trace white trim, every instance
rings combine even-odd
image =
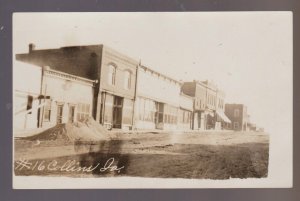
[[[85,78],[73,75],[59,71],[58,71],[51,69],[46,69],[48,70],[44,70],[45,76],[47,75],[47,76],[59,78],[66,80],[72,80],[70,81],[80,82],[86,84],[90,86],[93,86],[93,82],[94,83],[98,82],[96,80],[92,80]]]

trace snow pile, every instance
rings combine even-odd
[[[90,117],[91,118],[89,118],[83,122],[77,122],[71,123],[59,124],[42,132],[35,135],[23,138],[23,139],[30,140],[38,140],[42,141],[53,140],[62,140],[74,142],[77,141],[95,141],[110,140],[110,136],[108,131],[102,126]]]

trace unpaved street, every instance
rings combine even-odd
[[[89,142],[67,143],[59,140],[45,141],[15,140],[15,175],[51,175],[55,176],[60,175],[78,177],[127,176],[156,177],[227,179],[231,177],[236,178],[261,177],[266,177],[268,170],[269,138],[267,134],[255,132],[218,132],[185,133],[149,133],[111,134],[111,140],[98,142]],[[23,165],[26,160],[26,166]]]

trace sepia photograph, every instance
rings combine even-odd
[[[93,13],[55,13],[14,13],[13,18],[13,162],[13,187],[22,189],[33,188],[242,188],[292,187],[293,65],[292,12],[205,12]]]

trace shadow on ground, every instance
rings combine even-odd
[[[269,145],[266,143],[248,143],[236,145],[220,145],[178,144],[138,148],[125,152],[121,149],[124,141],[116,140],[112,140],[99,143],[88,143],[78,142],[74,144],[74,149],[78,154],[74,155],[59,157],[37,159],[28,161],[31,164],[29,169],[25,167],[20,168],[18,161],[15,161],[15,175],[22,175],[60,176],[77,177],[99,177],[122,176],[147,177],[164,178],[181,178],[216,179],[243,178],[258,178],[267,177],[268,173]],[[37,169],[41,162],[44,168]]]

